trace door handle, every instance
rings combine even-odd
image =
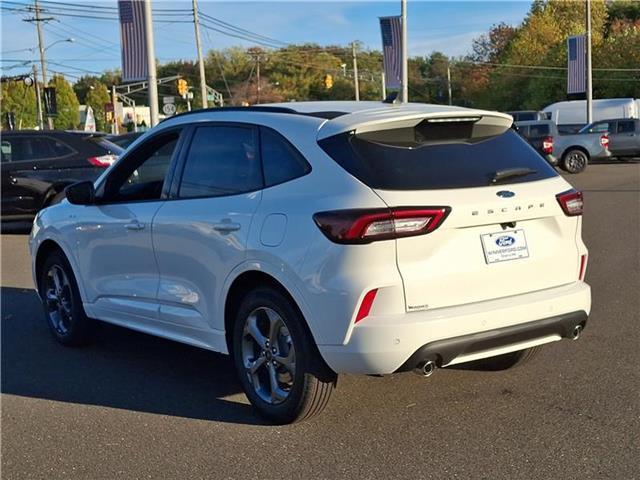
[[[212,228],[217,231],[224,232],[230,232],[240,230],[241,224],[234,222],[232,222],[228,219],[224,219],[222,222],[216,223],[212,225]]]
[[[142,230],[145,228],[145,224],[136,220],[132,222],[124,225],[127,230],[137,231]]]

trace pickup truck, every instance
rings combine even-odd
[[[612,119],[594,122],[582,128],[578,133],[585,134],[594,134],[608,132],[609,138],[609,146],[612,156],[620,158],[627,157],[640,157],[640,119]]]
[[[524,136],[535,149],[553,166],[558,166],[569,173],[581,173],[586,167],[591,159],[603,159],[611,157],[611,153],[608,148],[609,144],[609,137],[607,132],[580,133],[563,135],[559,133],[556,124],[550,120],[543,120],[539,121],[532,121],[516,122],[515,124],[520,134]]]

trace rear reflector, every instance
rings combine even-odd
[[[562,209],[567,216],[577,216],[583,214],[583,196],[582,192],[573,189],[556,195],[556,197]]]
[[[450,207],[399,207],[388,209],[372,209],[364,210],[358,209],[321,212],[314,214],[314,221],[329,240],[341,244],[364,244],[376,241],[427,234],[439,227],[450,212]]]
[[[600,143],[603,148],[608,149],[609,145],[609,139],[608,134],[605,134],[600,137]]]
[[[363,299],[358,311],[355,319],[355,323],[357,323],[361,320],[369,315],[372,306],[378,291],[377,289],[373,289],[366,294]]]
[[[552,154],[553,152],[553,137],[549,136],[543,138],[542,145],[542,149],[543,153],[548,154]]]
[[[583,254],[580,259],[580,263],[579,280],[583,281],[585,277],[586,271],[587,255]]]
[[[92,165],[103,168],[109,167],[111,165],[119,158],[116,155],[108,154],[100,156],[90,157],[86,160]]]

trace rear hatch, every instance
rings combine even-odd
[[[434,230],[422,235],[396,238],[397,263],[404,285],[407,310],[412,311],[445,307],[511,296],[572,283],[578,279],[579,262],[576,238],[578,223],[576,217],[566,216],[555,196],[571,188],[540,155],[509,127],[510,122],[501,116],[484,115],[477,117],[454,117],[414,120],[411,125],[389,123],[372,128],[356,129],[321,140],[320,145],[344,168],[371,188],[392,209],[403,207],[443,208],[449,213]]]

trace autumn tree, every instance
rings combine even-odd
[[[2,129],[8,128],[6,114],[10,112],[15,115],[15,129],[29,129],[37,127],[37,108],[35,90],[35,86],[26,86],[23,80],[17,80],[13,81],[7,81],[2,83],[0,100],[2,107]]]

